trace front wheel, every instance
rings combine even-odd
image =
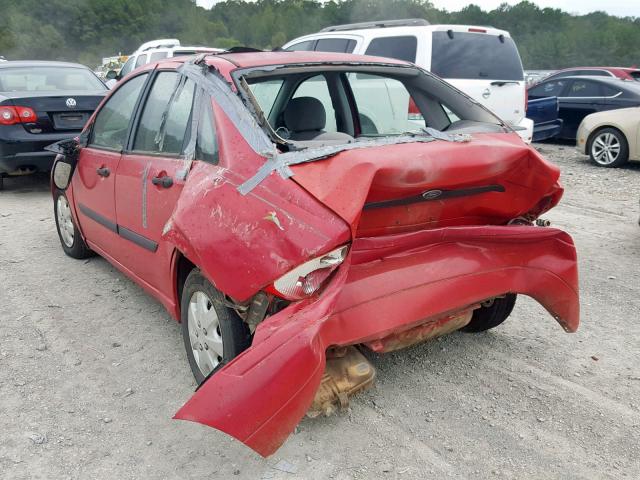
[[[605,128],[596,132],[593,136],[589,144],[589,153],[591,161],[597,165],[610,168],[614,168],[622,166],[628,161],[629,155],[629,150],[627,141],[624,135],[619,130],[611,128]]]
[[[93,253],[86,244],[74,222],[69,203],[64,193],[57,189],[54,196],[54,210],[57,232],[63,249],[66,254],[72,258],[81,259],[87,258],[93,255]]]
[[[227,306],[223,295],[201,274],[200,270],[196,268],[187,276],[182,292],[181,303],[181,318],[183,338],[187,356],[193,374],[199,386],[213,372],[237,356],[248,347],[250,340],[249,329],[235,311]]]
[[[496,298],[485,303],[479,308],[474,311],[471,321],[464,327],[461,330],[465,332],[476,333],[488,330],[496,327],[505,321],[511,313],[515,305],[516,299],[516,294],[510,293],[501,298]]]

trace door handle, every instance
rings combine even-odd
[[[106,178],[107,177],[110,175],[110,170],[106,167],[100,167],[102,168],[98,168],[96,171],[98,175]]]
[[[171,177],[167,176],[163,176],[159,177],[157,176],[152,178],[152,184],[157,185],[158,185],[164,188],[168,188],[172,186],[173,184],[173,180]]]

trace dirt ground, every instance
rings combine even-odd
[[[348,410],[328,418],[305,419],[275,456],[264,459],[222,433],[200,425],[170,419],[192,392],[195,386],[185,356],[179,327],[160,305],[101,258],[79,261],[64,256],[56,234],[46,177],[9,179],[0,199],[0,479],[148,479],[182,478],[241,479],[333,479],[496,478],[579,479],[640,478],[640,229],[638,225],[640,164],[617,170],[596,168],[570,146],[543,145],[536,146],[562,168],[566,192],[562,203],[546,217],[575,237],[580,257],[582,324],[577,334],[566,334],[536,302],[520,297],[512,317],[498,329],[481,334],[455,334],[404,351],[371,358],[379,373],[376,387],[354,398]]]

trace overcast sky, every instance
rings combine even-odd
[[[583,14],[598,10],[607,12],[612,15],[640,17],[640,0],[608,0],[604,2],[601,0],[531,0],[541,7],[551,7],[558,8],[572,13]],[[435,6],[439,8],[443,8],[450,11],[456,11],[471,3],[478,5],[485,10],[490,10],[495,8],[502,3],[517,4],[520,0],[477,0],[473,1],[465,0],[432,0]],[[198,5],[208,8],[219,0],[197,0]]]

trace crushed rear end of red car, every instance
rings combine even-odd
[[[251,347],[211,376],[179,411],[175,418],[198,422],[226,432],[265,457],[277,451],[307,411],[313,414],[329,409],[328,403],[343,404],[355,385],[369,386],[374,376],[358,354],[344,348],[356,345],[379,352],[396,350],[464,327],[481,305],[509,294],[524,294],[536,299],[567,332],[576,331],[579,321],[578,279],[576,253],[571,236],[557,229],[534,226],[535,220],[559,202],[563,190],[558,181],[560,171],[512,134],[476,134],[462,141],[400,142],[396,144],[376,144],[335,153],[317,162],[291,163],[294,182],[349,224],[352,238],[346,258],[318,293],[292,304],[258,324]],[[345,386],[342,390],[327,383],[332,369],[342,369]],[[335,358],[345,358],[345,365],[336,367]],[[334,399],[326,392],[334,388]]]

